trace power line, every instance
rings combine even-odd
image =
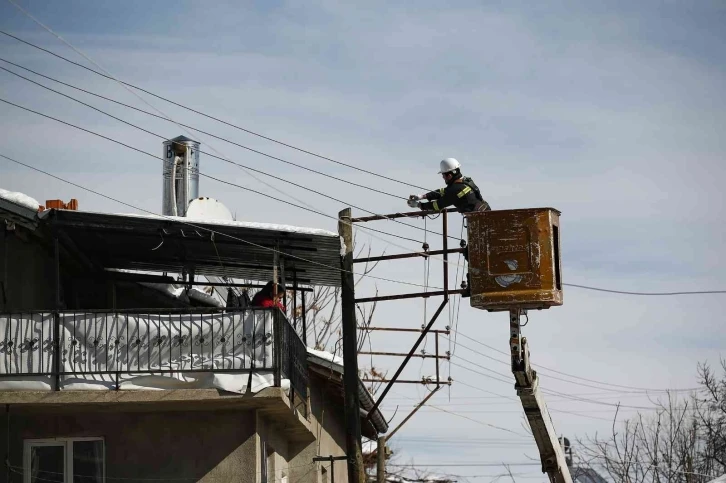
[[[601,420],[611,422],[611,419],[602,418],[569,410],[565,410],[559,409],[548,408],[548,411],[572,415],[581,417],[585,417],[591,419]],[[512,381],[505,381],[467,367],[462,365],[457,364],[452,362],[451,364],[455,365],[464,369],[484,377],[490,378],[500,382],[504,382],[508,384],[512,384]],[[508,396],[502,396],[510,400],[518,402],[517,398],[512,397]],[[549,394],[546,390],[542,389],[542,393]],[[488,370],[488,369],[482,366],[477,365],[477,366]],[[463,412],[469,412],[467,411],[460,411]]]
[[[327,198],[346,204],[371,214],[375,213],[365,209],[288,180],[251,167],[246,166],[223,157],[200,151],[200,152],[247,170],[251,170],[307,190]],[[123,123],[162,139],[167,139],[165,137],[117,117],[82,101],[43,85],[0,66],[1,69],[13,74],[46,89],[75,101]],[[137,148],[73,124],[5,100],[1,101],[36,114],[45,117],[116,143],[163,161],[163,159]],[[283,203],[329,218],[339,221],[337,217],[323,213],[313,207],[304,207],[235,183],[228,182],[200,172],[200,175],[216,181],[250,191]],[[412,242],[419,243],[418,240],[373,228],[360,226],[357,228],[367,231],[374,232]],[[431,255],[433,257],[447,264],[459,265],[458,263],[445,260],[443,258]],[[422,228],[395,220],[390,220],[409,227],[420,229]],[[408,250],[408,248],[388,241],[383,242]],[[440,287],[432,287],[430,288],[443,289]]]
[[[464,409],[466,410],[457,409],[458,414],[512,414],[521,413],[521,410],[490,409],[474,410]],[[604,413],[611,414],[615,411],[612,409],[600,409],[596,410],[592,409],[586,411],[555,408],[547,406],[549,411],[566,413],[576,415],[587,415],[593,413]],[[698,408],[674,408],[675,411],[680,411],[689,412],[698,410]],[[624,409],[618,412],[633,411],[642,411],[642,409]],[[655,411],[661,410],[660,406],[647,409]],[[433,412],[426,408],[422,408],[421,412]],[[610,419],[604,419],[607,421],[613,421]],[[410,407],[415,407],[415,405],[411,405]],[[446,406],[452,406],[447,404]]]
[[[155,155],[125,143],[57,118],[11,102],[1,98],[0,101],[35,114],[58,122],[123,146],[156,159],[163,161],[163,159]],[[341,222],[337,217],[319,211],[313,208],[304,207],[296,204],[250,188],[205,174],[200,172],[200,176],[204,177],[232,186],[261,195],[266,197],[319,215]],[[419,241],[414,239],[370,227],[359,227],[357,228],[367,231],[379,233],[401,239],[418,243]],[[454,264],[455,262],[448,261],[436,256],[430,254],[430,257],[436,258],[447,264]],[[405,249],[409,248],[388,241],[383,242]],[[81,101],[77,101],[96,110],[100,110]],[[109,114],[108,115],[122,122],[129,124],[125,121]],[[443,291],[442,287],[428,286],[431,288]],[[159,136],[140,127],[134,126],[151,134]],[[224,158],[219,158],[232,164],[237,164]],[[410,284],[419,287],[426,287],[425,285],[417,284]],[[350,222],[343,221],[343,223],[350,224]]]
[[[648,394],[656,391],[651,391],[640,389],[633,391],[624,391],[621,389],[613,389],[605,387],[596,386],[566,379],[551,375],[546,372],[538,371],[538,373],[546,378],[561,381],[578,386],[592,388],[619,394],[628,393]],[[510,362],[505,362],[473,349],[463,344],[459,343],[461,347],[483,357],[505,365],[510,366]],[[476,365],[457,355],[456,356],[452,355],[452,357],[456,357],[466,362]],[[496,374],[501,374],[497,372],[482,366],[478,366]],[[611,384],[594,381],[600,384],[609,385]],[[577,376],[569,376],[573,377],[577,378]],[[631,386],[625,386],[629,388]],[[614,385],[620,387],[622,386]]]
[[[573,378],[608,386],[630,389],[640,392],[690,392],[698,390],[700,388],[686,388],[682,389],[672,388],[674,389],[667,388],[663,389],[649,388],[615,384],[589,379],[563,372],[537,364],[531,364],[541,373],[539,369],[543,369]],[[493,351],[506,356],[511,355],[494,347],[484,343],[465,334],[453,330],[451,331],[461,335],[461,336]],[[509,364],[509,362],[505,362],[492,357],[462,345],[462,346],[471,351],[500,363]],[[597,389],[608,390],[607,388],[594,387]],[[547,376],[554,379],[556,378],[552,376]],[[589,386],[582,385],[586,387],[593,387]]]
[[[596,400],[573,396],[549,389],[542,388],[542,392],[547,395],[556,395],[568,399],[576,401],[607,406],[617,408],[626,408],[642,410],[654,410],[653,406],[644,406],[624,405],[617,403],[609,403]],[[510,381],[506,381],[461,365],[457,365],[469,371],[488,378],[493,379],[499,382],[504,382],[508,384],[513,383]],[[471,364],[488,370],[496,374],[503,375],[477,364]],[[563,410],[559,410],[552,409],[550,411],[568,413],[571,411]],[[514,397],[501,395],[503,397],[510,400],[517,400]],[[469,385],[466,386],[479,390],[477,387]],[[463,384],[461,381],[454,381],[458,383]],[[600,418],[592,417],[596,419],[602,419]]]
[[[445,406],[450,407],[459,406],[457,407],[488,406],[500,406],[509,403],[505,401],[497,401],[500,397],[489,396],[473,397],[462,397],[452,396],[452,400],[467,402],[446,402]],[[647,397],[647,395],[625,395],[605,393],[600,393],[605,395],[598,398],[600,400],[614,399],[617,400],[629,398],[640,398]],[[388,404],[383,404],[386,406],[394,406],[409,407],[401,404],[402,399],[398,398],[387,398]],[[548,403],[552,401],[563,402],[561,396],[553,396],[548,399]],[[584,394],[570,394],[570,396],[575,395],[582,397]]]
[[[454,411],[449,411],[437,406],[431,404],[427,404],[428,407],[446,413],[465,419],[478,424],[496,429],[510,433],[519,436],[524,436],[523,434],[506,428],[488,423],[480,420],[474,419]],[[412,398],[407,398],[413,401],[416,401],[416,399]]]
[[[563,283],[563,285],[589,290],[609,293],[642,296],[669,296],[686,295],[709,294],[726,294],[726,290],[689,291],[663,292],[645,292],[623,291],[575,284]]]
[[[170,121],[174,122],[168,115],[146,100],[138,93],[122,83],[109,72],[84,53],[75,47],[69,42],[30,14],[16,3],[12,2],[19,10],[66,45],[106,74],[108,78],[112,79],[131,94],[160,114]],[[249,171],[242,168],[250,177],[271,189],[278,191],[278,189],[259,178]],[[312,209],[312,207],[303,201],[287,193],[286,196]],[[210,148],[221,155],[222,153],[216,150],[213,146],[209,145]],[[186,132],[191,136],[194,136],[188,131]]]
[[[221,232],[185,221],[177,217],[172,217],[164,215],[159,215],[155,213],[109,196],[63,178],[12,158],[0,153],[0,157],[38,172],[91,193],[131,208],[148,214],[192,227],[204,231],[214,234],[227,237],[258,248],[273,252],[276,252],[287,257],[307,262],[319,266],[336,270],[345,273],[346,271],[338,267],[333,267],[295,255],[289,254],[273,248],[262,246],[229,234]],[[421,287],[423,285],[398,280],[375,276],[368,274],[362,274],[359,276],[400,284]]]
[[[339,164],[360,171],[412,187],[428,191],[428,189],[414,185],[352,165],[335,160],[255,132],[209,115],[156,94],[152,92],[116,78],[109,74],[104,74],[16,36],[0,29],[1,33],[29,46],[45,52],[65,61],[87,70],[95,74],[148,94],[159,99],[208,118],[253,135],[307,154]],[[564,283],[563,285],[589,290],[609,293],[642,296],[669,296],[707,294],[726,294],[726,290],[686,291],[664,292],[645,292],[625,291],[575,284]],[[231,143],[257,153],[283,162],[287,161],[247,147],[214,135],[177,122],[167,116],[158,116],[143,110],[130,106],[126,106],[176,124]],[[17,4],[11,2],[23,12],[42,27],[99,68],[103,70],[98,64],[59,35],[43,24]],[[339,179],[341,181],[390,196],[401,199],[405,198],[351,182],[347,180]],[[140,99],[155,110],[160,111],[136,94]],[[316,172],[317,171],[289,162],[301,168]],[[336,177],[319,172],[317,173],[336,179]],[[110,99],[106,99],[121,105],[125,104]],[[84,90],[92,96],[96,94]],[[22,66],[8,62],[21,68]]]
[[[161,116],[107,97],[61,81],[10,61],[0,58],[2,61],[63,85],[137,111],[156,118],[164,120],[226,142],[255,153],[308,171],[365,189],[399,199],[407,199],[400,196],[343,179],[260,151],[183,123],[176,121],[165,115]],[[667,296],[709,294],[726,294],[726,290],[686,291],[662,292],[645,292],[625,291],[568,283],[562,285],[583,289],[608,293],[642,296]],[[225,122],[178,104],[108,75],[103,74],[17,37],[1,30],[0,32],[30,46],[37,48],[64,60],[107,78],[142,91],[166,101],[221,122]],[[249,170],[257,172],[294,185],[320,195],[351,206],[362,211],[376,215],[376,213],[336,199],[312,189],[256,169],[233,162],[224,157],[200,151],[205,154]],[[159,137],[164,138],[118,118],[76,99],[35,82],[7,69],[2,69],[28,81],[76,101],[125,123]],[[324,159],[330,159],[295,147],[276,140],[259,135],[263,138]],[[408,185],[404,182],[342,163],[345,165],[378,176]],[[393,219],[388,219],[403,225],[421,230],[423,228]],[[57,37],[85,57],[87,57],[59,36]],[[458,239],[453,236],[447,235],[450,239]],[[409,185],[416,188],[425,189],[414,185]],[[410,241],[419,241],[408,238],[404,238]],[[442,236],[442,233],[432,232]],[[385,233],[378,230],[368,229]],[[247,132],[244,128],[239,128]]]
[[[345,183],[392,197],[399,199],[405,199],[407,198],[380,190],[331,175],[282,158],[277,157],[249,147],[228,139],[180,122],[139,108],[100,94],[95,93],[86,89],[72,85],[18,64],[0,57],[0,60],[16,67],[27,71],[44,78],[76,90],[136,111],[183,127],[231,144],[249,151],[299,168],[326,177]]]
[[[13,106],[80,130],[118,144],[161,161],[163,161],[163,159],[155,155],[133,146],[76,125],[51,116],[0,98],[0,101]],[[257,190],[211,176],[200,171],[199,175],[219,182],[261,195],[279,202],[281,202],[297,208],[312,212],[318,215],[338,221],[337,217],[318,211],[314,209],[301,206],[286,200],[263,193]],[[361,229],[367,230],[402,239],[409,241],[418,242],[418,240],[413,239],[399,235],[368,227],[361,227]]]
[[[221,123],[252,135],[295,150],[309,155],[335,163],[364,173],[411,187],[427,191],[431,190],[418,186],[346,163],[312,152],[261,134],[251,130],[234,124],[181,104],[142,88],[97,71],[44,48],[22,39],[5,31],[0,30],[1,33],[27,45],[50,54],[60,59],[87,70],[95,74],[121,83],[127,86],[194,113]],[[70,46],[62,37],[61,40]],[[45,28],[50,31],[51,30],[41,24]],[[55,35],[60,38],[59,36],[51,31]]]
[[[382,216],[376,213],[343,200],[338,199],[316,190],[300,184],[249,166],[209,153],[200,150],[199,152],[242,168],[250,170],[289,184],[306,190],[337,202],[344,204],[373,215]],[[168,139],[167,137],[141,127],[118,117],[64,93],[39,83],[22,75],[0,66],[0,69],[34,84],[40,87],[67,98],[125,124],[161,139]],[[427,231],[423,228],[394,219],[389,220],[413,228],[420,230]],[[254,150],[252,150],[274,159],[281,159]],[[16,66],[17,64],[9,62],[4,59],[0,58],[3,61]],[[409,238],[404,238],[415,242],[419,241]],[[448,238],[459,239],[450,235]],[[59,81],[56,81],[64,85],[69,85]],[[89,92],[79,88],[78,89],[84,92]],[[390,235],[397,236],[386,232],[382,232]],[[36,74],[46,78],[47,76]],[[364,226],[363,229],[370,229]]]
[[[416,463],[408,464],[389,464],[390,467],[449,467],[453,466],[470,467],[490,467],[513,466],[541,466],[541,463],[537,462],[523,462],[519,463],[503,462],[480,463],[468,462],[460,462],[456,463],[437,463],[415,464]]]
[[[618,394],[595,392],[589,392],[585,393],[571,393],[570,395],[583,397],[588,396],[597,396],[601,399],[636,398],[640,398],[647,397],[647,394],[626,392]],[[451,399],[460,400],[488,400],[499,399],[499,396],[452,396]],[[462,405],[485,404],[489,405],[504,404],[500,402],[486,403],[476,403],[471,402],[467,403],[447,403],[447,405]],[[405,399],[397,396],[393,396],[387,399],[387,401]]]

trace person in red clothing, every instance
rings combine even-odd
[[[283,297],[283,291],[279,284],[272,281],[270,281],[254,296],[250,304],[253,307],[259,307],[264,308],[277,307],[285,313],[285,308],[281,301]]]

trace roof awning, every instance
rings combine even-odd
[[[64,210],[49,210],[41,214],[41,219],[52,227],[60,230],[85,257],[102,268],[179,273],[192,271],[196,275],[223,276],[248,280],[267,281],[273,279],[274,252],[279,252],[279,266],[284,266],[286,283],[291,284],[294,280],[302,284],[341,286],[340,265],[341,242],[338,234],[324,230],[277,225],[230,221],[202,221],[173,217],[110,214]]]

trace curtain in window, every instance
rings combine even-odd
[[[72,483],[103,483],[103,442],[98,440],[93,441],[73,441],[73,474]]]

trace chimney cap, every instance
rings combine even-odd
[[[180,135],[170,140],[168,140],[172,142],[187,143],[187,142],[199,144],[199,142],[182,135]]]

